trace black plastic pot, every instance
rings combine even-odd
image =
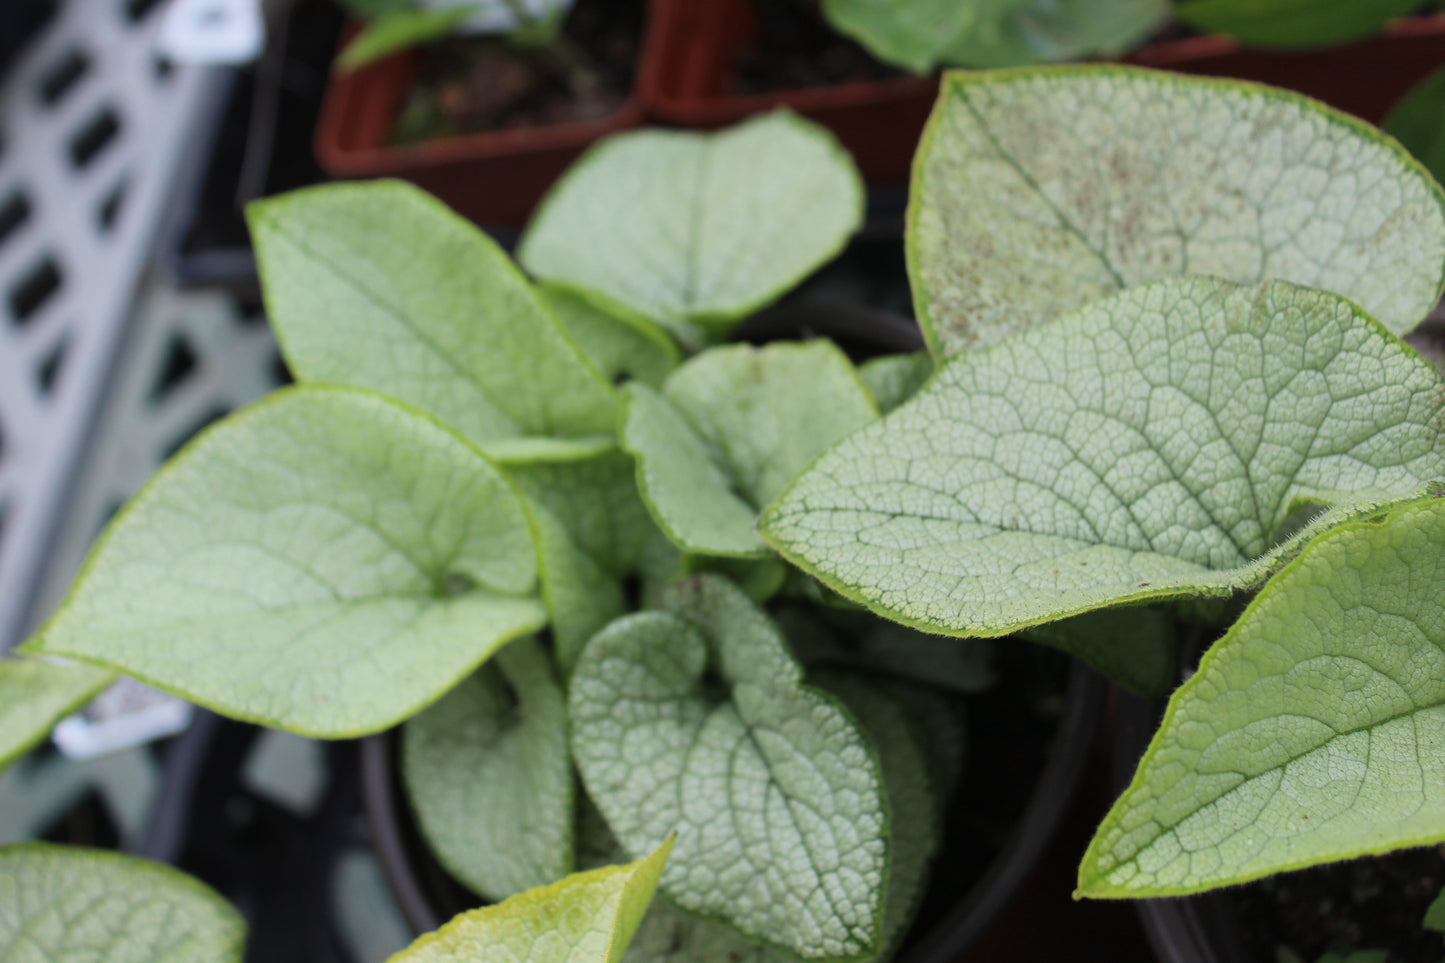
[[[241,773],[260,729],[198,709],[191,726],[164,747],[160,792],[145,836],[135,854],[174,865],[206,882],[237,907],[249,924],[246,963],[354,963],[334,917],[332,876],[344,851],[367,845],[357,820],[360,800],[356,743],[342,742],[326,746],[327,786],[313,813],[303,816],[245,788]]]

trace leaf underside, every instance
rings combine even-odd
[[[537,559],[520,499],[495,467],[465,441],[428,418],[380,396],[346,388],[286,389],[220,423],[187,447],[124,510],[91,555],[67,601],[26,650],[67,655],[119,669],[231,716],[325,738],[383,730],[435,700],[506,641],[541,627],[546,613],[534,597]]]
[[[1309,865],[1445,840],[1445,783],[1437,761],[1445,757],[1445,610],[1439,602],[1439,586],[1445,583],[1445,503],[1435,501],[1400,508],[1381,520],[1346,525],[1309,544],[1297,560],[1273,579],[1170,702],[1163,723],[1128,790],[1105,819],[1080,868],[1080,894],[1097,897],[1136,897],[1186,894]]]
[[[1445,475],[1445,390],[1435,369],[1344,299],[1277,281],[1245,288],[1214,278],[1169,280],[1136,289],[993,347],[953,358],[906,406],[851,436],[819,459],[764,515],[760,531],[779,551],[841,593],[888,617],[947,635],[1001,635],[1105,606],[1193,596],[1223,596],[1259,585],[1309,538],[1332,525],[1418,494]],[[1331,507],[1288,536],[1281,530],[1302,504]]]
[[[1164,74],[1135,68],[1066,67],[948,75],[919,152],[906,242],[915,302],[931,351],[940,356],[989,345],[1122,289],[1173,275],[1214,275],[1245,284],[1276,278],[1333,291],[1357,302],[1395,333],[1408,332],[1433,308],[1445,284],[1445,197],[1416,161],[1373,128],[1300,96],[1249,84]]]

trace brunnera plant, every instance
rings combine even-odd
[[[402,183],[330,185],[259,203],[249,211],[269,314],[295,385],[229,417],[193,440],[117,517],[89,559],[70,597],[17,658],[0,663],[0,683],[25,693],[5,717],[7,754],[20,751],[115,672],[126,672],[230,716],[326,739],[374,733],[400,724],[405,786],[436,857],[460,880],[502,907],[579,869],[644,857],[676,832],[676,850],[659,883],[671,902],[646,915],[635,960],[677,953],[871,960],[892,952],[908,926],[940,836],[941,800],[927,761],[927,741],[956,746],[963,739],[951,704],[913,682],[866,683],[842,666],[813,678],[761,601],[799,589],[753,529],[759,511],[828,446],[879,415],[868,381],[827,341],[759,347],[713,344],[838,251],[861,220],[863,192],[856,170],[832,138],[816,126],[780,113],[713,135],[639,132],[598,145],[559,183],[520,245],[527,277],[493,241],[426,195]],[[479,943],[472,924],[455,923],[413,950],[427,960]]]
[[[1322,105],[1261,87],[1118,68],[1057,68],[948,76],[917,160],[907,246],[917,308],[939,369],[908,402],[825,452],[762,516],[762,537],[835,590],[890,618],[949,636],[1000,636],[1079,617],[1135,616],[1141,605],[1225,623],[1245,600],[1249,604],[1176,693],[1131,785],[1101,826],[1080,867],[1080,896],[1135,897],[1185,894],[1313,864],[1445,839],[1445,627],[1438,602],[1445,517],[1445,383],[1433,367],[1399,339],[1435,306],[1445,275],[1445,194],[1392,140]]]

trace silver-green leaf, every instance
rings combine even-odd
[[[778,296],[837,253],[863,220],[863,184],[848,154],[824,128],[787,113],[772,113],[715,134],[653,130],[618,135],[597,145],[569,170],[542,203],[521,242],[518,259],[533,275],[597,292],[647,317],[685,329],[690,324],[721,331]]]
[[[703,555],[758,558],[769,551],[754,531],[757,515],[802,469],[837,440],[877,417],[876,406],[853,366],[836,346],[825,339],[802,343],[777,343],[761,348],[741,344],[707,350],[670,375],[661,396],[639,385],[629,388],[622,444],[638,458],[638,485],[659,526],[685,551]]]
[[[1279,281],[1246,288],[1216,278],[1160,281],[1125,293],[983,351],[957,355],[914,399],[884,419],[857,432],[819,459],[764,515],[760,530],[781,552],[841,593],[886,616],[932,631],[961,635],[1001,635],[1105,606],[1193,596],[1224,597],[1259,585],[1310,537],[1332,525],[1412,496],[1445,476],[1445,385],[1432,366],[1345,299]]]
[[[170,867],[113,852],[34,843],[0,847],[0,963],[52,963],[93,960],[99,963],[241,963],[246,929],[244,920],[225,900],[200,882]]]
[[[680,352],[673,338],[659,326],[623,310],[607,311],[590,301],[583,293],[558,284],[541,284],[537,290],[564,328],[604,379],[614,383],[634,379],[658,388],[680,361]]]
[[[234,717],[322,737],[346,737],[388,728],[436,699],[507,641],[542,626],[546,612],[535,597],[537,558],[520,498],[499,471],[461,437],[414,410],[375,394],[348,389],[304,387],[284,390],[216,425],[184,450],[122,512],[93,552],[67,601],[26,650],[62,654],[116,668]]]
[[[436,932],[421,936],[411,946],[392,956],[387,963],[620,963],[648,907],[671,850],[672,839],[666,839],[653,853],[631,864],[606,867],[572,875],[556,883],[521,893],[499,904],[462,913]]]
[[[390,395],[434,415],[495,457],[508,457],[519,445],[524,458],[538,448],[568,450],[614,433],[618,414],[617,396],[584,357],[506,254],[480,230],[422,191],[399,181],[317,186],[253,204],[248,210],[269,317],[296,380],[351,385]]]
[[[535,639],[527,638],[508,644],[487,664],[434,705],[407,722],[402,731],[402,775],[413,810],[433,853],[452,875],[479,894],[495,901],[559,880],[573,869],[574,785],[568,744],[565,700],[546,653]]]
[[[586,640],[629,608],[623,586],[629,578],[638,578],[644,600],[681,573],[681,554],[657,527],[638,493],[634,459],[614,449],[593,457],[554,462],[542,461],[509,466],[508,473],[524,494],[536,530],[544,597],[547,603],[558,660],[564,672],[569,672]]]
[[[1382,519],[1343,526],[1308,545],[1297,560],[1271,580],[1229,633],[1207,653],[1195,674],[1171,699],[1166,715],[1129,788],[1105,819],[1080,868],[1080,894],[1095,897],[1148,897],[1190,893],[1324,862],[1445,841],[1445,782],[1438,762],[1445,757],[1445,612],[1439,601],[1445,578],[1445,503],[1435,501],[1399,509]]]
[[[114,681],[115,673],[81,663],[53,663],[38,659],[0,658],[0,767],[7,765],[45,738],[58,721],[83,705]]]
[[[666,611],[634,614],[611,624],[587,645],[571,680],[572,748],[584,783],[615,835],[629,852],[644,851],[669,831],[678,830],[676,858],[663,879],[663,892],[685,909],[726,920],[745,933],[808,958],[868,956],[880,947],[887,859],[887,789],[867,738],[835,700],[802,684],[802,675],[775,626],[741,591],[715,576],[696,576],[665,592]]]
[[[1303,97],[1240,82],[1190,78],[1125,67],[1066,67],[949,75],[919,150],[907,243],[916,307],[931,349],[940,356],[986,346],[1123,289],[1168,276],[1206,273],[1245,284],[1275,278],[1327,289],[1355,300],[1396,334],[1409,331],[1433,308],[1445,285],[1445,195],[1417,162],[1373,128]]]

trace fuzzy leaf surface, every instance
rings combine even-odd
[[[640,612],[613,623],[589,642],[573,675],[569,697],[574,757],[590,795],[627,851],[643,851],[668,832],[678,830],[677,858],[663,878],[663,892],[684,909],[725,920],[743,932],[808,958],[872,956],[880,946],[887,859],[887,790],[867,737],[834,699],[806,686],[775,625],[741,591],[715,576],[695,576],[664,593],[665,612]],[[710,664],[719,681],[705,679]]]
[[[814,464],[763,516],[761,532],[785,555],[841,593],[886,616],[936,633],[1000,636],[1105,606],[1193,596],[1222,597],[1259,585],[1309,538],[1332,525],[1414,496],[1445,475],[1445,387],[1431,365],[1343,298],[1277,281],[1247,288],[1211,278],[1185,278],[1137,288],[983,351],[956,356],[910,403],[838,444]],[[1302,505],[1317,513],[1297,526]]]
[[[419,937],[410,947],[392,956],[387,963],[619,963],[648,907],[673,845],[667,839],[650,855],[631,864],[602,868],[572,875],[556,883],[521,893],[499,904],[462,913],[436,932]]]
[[[116,674],[97,667],[78,663],[56,664],[37,659],[0,658],[0,767],[8,765],[46,737],[57,722],[86,703],[114,681]]]
[[[1068,67],[949,75],[919,150],[907,242],[914,299],[930,348],[938,356],[986,346],[1126,288],[1169,276],[1210,274],[1245,284],[1276,278],[1333,291],[1357,302],[1395,333],[1409,332],[1434,307],[1445,283],[1445,197],[1417,162],[1372,127],[1302,97],[1239,82],[1184,77],[1125,67]]]
[[[528,889],[557,881],[573,869],[574,786],[568,745],[565,698],[554,676],[549,657],[534,638],[509,643],[497,656],[435,704],[406,723],[402,736],[402,772],[411,805],[433,852],[452,875],[486,898],[496,902]]]
[[[1445,610],[1439,588],[1445,584],[1445,503],[1435,501],[1401,508],[1380,520],[1343,526],[1308,545],[1296,561],[1269,582],[1229,633],[1207,653],[1196,673],[1175,695],[1131,785],[1104,821],[1080,868],[1080,893],[1097,897],[1141,897],[1191,893],[1301,867],[1445,840],[1445,782],[1437,761],[1445,755]]]
[[[322,382],[367,388],[407,402],[441,419],[492,456],[508,457],[514,449],[569,448],[615,432],[618,398],[583,356],[505,253],[488,236],[425,193],[399,181],[317,186],[252,204],[248,210],[269,317],[291,371],[300,382]]]
[[[241,963],[246,929],[244,920],[224,899],[200,882],[167,866],[112,852],[38,843],[27,843],[0,848],[0,963],[55,963],[59,961],[94,961],[98,963]]]
[[[554,187],[531,222],[519,248],[519,259],[536,277],[594,290],[649,318],[673,324],[692,323],[721,330],[780,295],[838,252],[863,220],[863,183],[848,154],[825,129],[785,112],[766,114],[717,134],[652,130],[611,137],[588,152]]]
[[[802,343],[778,343],[759,348],[742,344],[710,349],[672,373],[660,397],[638,386],[629,390],[623,445],[638,458],[638,480],[643,496],[661,528],[685,551],[706,555],[749,557],[767,554],[767,547],[754,531],[758,512],[819,454],[850,432],[877,417],[876,407],[853,366],[835,345],[823,339]]]
[[[280,391],[209,429],[166,466],[121,513],[93,552],[67,601],[26,650],[62,654],[115,668],[230,716],[320,737],[345,737],[387,728],[432,702],[508,640],[541,627],[546,613],[535,598],[536,556],[521,500],[495,467],[461,437],[416,411],[374,394],[349,389],[304,387]]]
[[[1176,14],[1180,20],[1203,32],[1225,34],[1253,47],[1280,49],[1305,49],[1332,46],[1367,37],[1380,31],[1391,20],[1409,15],[1420,7],[1412,0],[1189,0],[1176,5]]]

